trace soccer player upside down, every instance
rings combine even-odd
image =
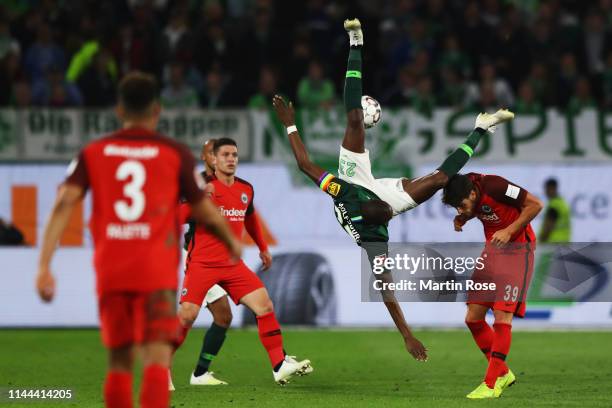
[[[235,303],[247,306],[256,316],[260,339],[268,354],[273,370],[273,376],[276,382],[282,385],[286,384],[292,376],[309,374],[313,369],[309,360],[297,361],[291,356],[285,354],[280,326],[275,316],[271,299],[261,280],[245,264],[242,260],[234,260],[222,244],[205,226],[197,225],[193,236],[189,244],[185,277],[181,294],[179,316],[183,329],[183,335],[177,344],[177,349],[183,341],[189,329],[197,317],[202,303],[208,291],[217,284],[226,291]],[[251,184],[235,176],[238,160],[238,149],[235,141],[228,138],[221,138],[214,143],[215,169],[214,176],[209,178],[209,183],[213,188],[209,191],[211,199],[218,207],[229,223],[235,237],[240,238],[245,227],[260,249],[260,257],[266,270],[271,264],[272,259],[262,235],[253,203],[254,191]],[[190,217],[190,207],[184,204],[181,208],[181,218],[186,222]],[[198,382],[193,374],[191,384]]]
[[[349,36],[350,44],[344,91],[344,102],[347,118],[347,126],[340,148],[338,177],[326,171],[311,161],[295,125],[295,114],[292,104],[288,104],[278,95],[274,97],[273,104],[280,121],[286,126],[290,144],[300,170],[305,174],[333,199],[337,219],[341,226],[366,252],[370,261],[377,257],[387,255],[388,223],[392,217],[412,209],[429,199],[449,181],[468,161],[482,136],[494,131],[497,124],[511,120],[515,115],[506,110],[500,110],[493,114],[484,113],[477,116],[474,131],[470,133],[464,143],[446,158],[437,170],[425,176],[414,179],[402,178],[374,178],[371,171],[369,152],[365,147],[365,129],[361,102],[362,88],[361,50],[364,43],[360,20],[354,19],[344,21],[344,27]],[[413,334],[405,320],[403,313],[392,291],[380,291],[385,305],[404,341],[407,351],[416,359],[422,361],[427,360],[427,350]],[[377,276],[384,281],[392,281],[391,274],[386,272]]]

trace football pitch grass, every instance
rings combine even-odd
[[[288,353],[311,359],[315,370],[310,376],[298,378],[283,388],[273,382],[269,363],[255,330],[234,329],[229,332],[225,345],[211,367],[218,377],[229,382],[229,386],[207,387],[188,386],[188,380],[199,351],[204,329],[200,328],[192,331],[184,345],[177,353],[173,370],[174,383],[177,389],[172,396],[172,407],[218,407],[222,406],[293,407],[472,407],[476,406],[517,407],[612,407],[612,332],[545,332],[519,331],[514,334],[508,362],[517,376],[517,384],[508,389],[500,399],[492,401],[470,401],[464,395],[480,384],[485,368],[485,360],[473,342],[467,330],[437,331],[417,331],[418,336],[429,348],[430,361],[423,363],[415,362],[405,350],[398,333],[387,330],[284,330],[285,343]],[[72,401],[14,403],[0,400],[0,407],[98,407],[103,406],[101,392],[106,366],[106,354],[100,343],[98,330],[0,330],[0,388],[62,388],[71,388],[76,396]]]

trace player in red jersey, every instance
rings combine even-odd
[[[102,340],[109,351],[109,368],[104,387],[104,398],[107,407],[132,407],[132,377],[134,344],[142,344],[144,370],[140,398],[141,407],[169,407],[167,372],[171,356],[172,345],[180,333],[175,303],[180,255],[179,199],[183,197],[191,207],[193,216],[209,228],[227,247],[231,255],[239,258],[242,248],[212,202],[204,196],[202,178],[195,168],[195,160],[186,147],[155,132],[161,111],[156,81],[152,76],[136,72],[127,75],[119,84],[117,114],[123,126],[121,130],[86,145],[69,168],[66,180],[61,186],[43,237],[36,286],[43,301],[51,301],[55,293],[55,280],[50,270],[50,263],[60,237],[66,227],[74,207],[82,199],[87,190],[91,188],[93,206],[90,227],[95,247],[94,258]]]
[[[455,231],[461,231],[463,226],[469,219],[476,217],[483,223],[486,240],[485,250],[482,256],[484,260],[484,268],[473,273],[473,281],[492,282],[496,284],[497,290],[493,297],[477,292],[468,293],[468,306],[466,322],[478,346],[485,355],[489,362],[483,383],[466,397],[471,398],[496,398],[509,386],[515,382],[515,377],[504,361],[510,349],[512,316],[525,317],[525,299],[532,273],[536,238],[530,223],[543,208],[542,202],[523,188],[499,176],[470,173],[466,175],[459,174],[451,178],[443,191],[443,202],[457,209],[458,213],[454,220]],[[489,309],[493,310],[495,321],[492,328],[486,323],[485,316]]]
[[[213,359],[217,356],[224,342],[233,317],[227,296],[227,292],[220,285],[216,284],[209,289],[204,298],[202,305],[208,309],[213,318],[213,322],[205,334],[195,369],[190,380],[190,385],[225,385],[227,382],[217,379],[209,369]],[[203,145],[200,157],[206,167],[202,174],[208,182],[214,176],[215,160],[213,149],[216,139],[207,139]],[[185,235],[185,242],[184,249],[188,250],[195,231],[196,225],[194,221],[189,221],[189,228]],[[206,187],[206,193],[211,194],[214,189],[213,185],[209,183]],[[171,375],[169,377],[169,389],[174,392],[175,389]]]
[[[267,352],[273,368],[273,376],[276,382],[283,385],[294,375],[304,375],[313,371],[309,360],[297,361],[292,357],[285,355],[280,327],[274,313],[272,302],[262,282],[242,261],[234,262],[219,240],[210,234],[205,226],[198,225],[188,248],[187,265],[180,302],[179,316],[183,325],[185,335],[197,317],[204,297],[210,288],[216,284],[224,288],[235,303],[247,306],[256,316],[260,339]],[[213,186],[212,200],[219,208],[227,220],[236,237],[242,237],[244,228],[258,245],[264,269],[270,268],[272,258],[262,235],[255,209],[253,205],[254,189],[249,183],[235,176],[238,160],[238,149],[235,141],[228,138],[221,138],[215,142],[214,148],[215,164],[215,176],[208,183]],[[188,207],[182,207],[185,219],[189,218]],[[197,380],[192,373],[191,381]]]

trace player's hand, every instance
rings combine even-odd
[[[464,226],[466,222],[464,218],[459,215],[458,215],[454,217],[454,221],[453,222],[455,231],[460,232],[462,231],[463,224]]]
[[[36,288],[41,299],[45,302],[50,302],[54,299],[56,285],[55,280],[48,267],[40,267],[37,275],[36,282]]]
[[[238,240],[234,239],[232,239],[230,244],[228,247],[230,257],[232,261],[236,263],[239,262],[242,256],[242,245]]]
[[[418,361],[428,361],[427,351],[426,347],[415,337],[408,337],[404,339],[406,348],[409,353]]]
[[[511,239],[512,235],[510,231],[506,228],[505,229],[499,230],[494,233],[491,239],[491,243],[496,246],[498,247],[502,247],[506,245]]]
[[[273,98],[273,106],[277,116],[282,124],[287,127],[295,125],[295,113],[292,101],[287,104],[283,97],[276,94]]]
[[[271,267],[272,263],[272,256],[269,251],[265,250],[267,251],[260,252],[259,256],[261,260],[263,265],[262,267],[262,271],[266,271]]]

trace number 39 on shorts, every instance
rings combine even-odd
[[[506,285],[504,289],[504,301],[507,301],[516,302],[518,296],[519,290],[518,286]]]

